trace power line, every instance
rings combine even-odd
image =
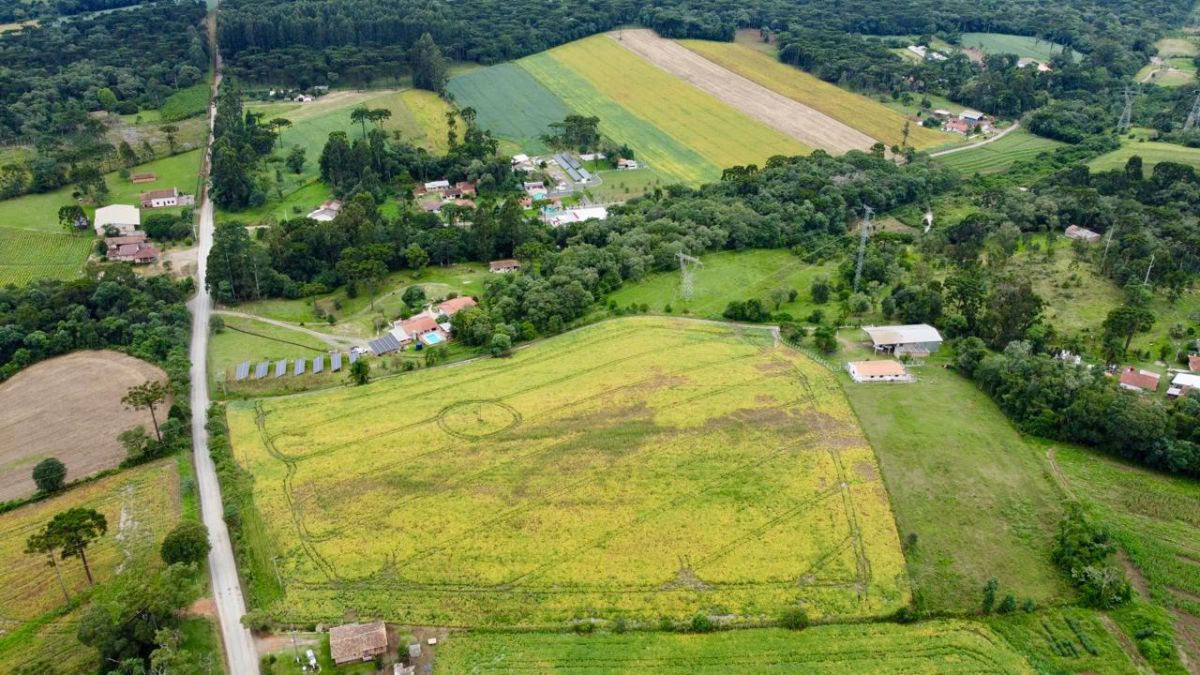
[[[1192,129],[1200,118],[1200,92],[1199,90],[1186,119],[1183,129],[1185,131]]]
[[[680,262],[681,280],[681,292],[685,302],[692,299],[694,288],[694,272],[696,267],[704,265],[699,259],[681,252],[677,252],[676,256]]]
[[[860,235],[860,239],[854,283],[854,292],[858,292],[860,284],[861,276],[865,260],[866,245],[869,234],[871,219],[874,214],[874,208],[863,204],[864,216],[861,222]]]
[[[1127,85],[1123,90],[1124,106],[1117,125],[1117,130],[1119,134],[1127,133],[1131,125],[1133,98],[1133,93]]]

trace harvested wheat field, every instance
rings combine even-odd
[[[140,424],[151,428],[151,417],[147,411],[132,411],[124,408],[120,400],[130,387],[152,379],[161,380],[167,378],[162,370],[146,362],[115,351],[80,351],[31,366],[0,386],[0,497],[0,501],[22,498],[37,491],[31,477],[32,468],[43,459],[55,456],[66,464],[68,482],[117,465],[126,456],[117,439],[118,434]]]
[[[819,619],[883,616],[908,603],[909,593],[897,532],[875,458],[833,374],[788,347],[776,346],[770,332],[681,320],[636,318],[598,324],[530,346],[507,359],[487,359],[459,367],[426,369],[360,387],[229,404],[228,420],[238,461],[254,475],[254,501],[263,523],[261,560],[276,558],[287,601],[264,608],[282,622],[338,620],[348,612],[410,624],[472,626],[558,626],[573,620],[622,616],[650,623],[664,616],[683,620],[699,612],[748,623],[798,604]]]
[[[827,115],[778,93],[731,71],[670,40],[662,38],[649,29],[621,30],[609,35],[623,46],[644,59],[767,125],[810,147],[823,149],[837,155],[853,149],[867,150],[876,142],[873,138]]]

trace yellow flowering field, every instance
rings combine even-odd
[[[269,529],[270,556],[276,556],[287,599],[269,610],[283,620],[339,619],[348,611],[407,623],[449,625],[543,626],[588,617],[652,619],[705,612],[743,620],[775,617],[786,606],[803,605],[813,617],[860,617],[887,614],[907,602],[909,592],[898,537],[876,460],[832,374],[758,330],[661,318],[631,318],[595,325],[516,352],[512,357],[408,373],[362,387],[230,404],[228,418],[237,458],[255,477],[254,500]]]

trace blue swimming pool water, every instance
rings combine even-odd
[[[429,345],[435,345],[444,342],[444,339],[439,333],[433,332],[422,336],[422,340]]]

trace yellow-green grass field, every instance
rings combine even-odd
[[[771,155],[806,155],[810,149],[634,55],[605,34],[570,43],[521,60],[517,63],[576,112],[601,117],[601,132],[617,141],[628,143],[651,168],[680,181],[693,184],[719,179],[722,168],[753,163],[761,166]]]
[[[855,129],[883,142],[888,146],[901,144],[902,132],[907,119],[904,115],[869,98],[847,91],[779,61],[763,51],[742,44],[692,40],[684,40],[679,43],[713,62],[756,83],[832,117]],[[961,139],[938,130],[924,128],[915,122],[911,122],[908,144],[919,150],[952,144]]]
[[[779,288],[798,291],[796,300],[782,303],[778,311],[789,313],[798,318],[807,316],[819,306],[811,302],[810,289],[813,280],[820,275],[835,276],[837,265],[831,262],[820,265],[809,264],[785,250],[748,250],[710,253],[701,257],[703,266],[696,269],[693,276],[693,296],[691,302],[685,302],[681,294],[679,271],[652,274],[638,281],[627,282],[609,297],[621,307],[646,304],[652,313],[664,313],[669,304],[672,313],[686,313],[702,318],[719,319],[729,303],[754,298],[768,300],[771,291]]]
[[[1065,144],[1058,141],[1041,137],[1020,128],[1007,133],[1004,137],[989,144],[948,154],[938,157],[936,161],[964,174],[989,174],[1003,172],[1018,161],[1034,159],[1043,152],[1051,151]]]
[[[934,365],[916,369],[917,382],[907,385],[852,384],[846,376],[846,393],[879,457],[902,537],[908,542],[908,561],[918,608],[936,612],[978,612],[981,590],[989,579],[998,579],[1000,596],[1011,593],[1020,601],[1030,597],[1040,605],[1072,598],[1062,574],[1051,564],[1050,555],[1061,511],[1061,499],[1047,476],[1039,450],[1027,443],[986,395],[963,377]]]
[[[706,635],[648,632],[590,635],[493,633],[452,635],[439,650],[436,666],[449,672],[495,673],[516,671],[534,673],[618,673],[635,672],[678,673],[785,672],[825,674],[888,673],[1032,673],[1031,666],[1002,637],[983,625],[960,620],[940,620],[907,627],[889,623],[817,626],[799,633],[775,629],[732,631]]]
[[[48,233],[14,229],[0,228],[0,287],[10,284],[21,285],[40,278],[69,279],[80,275],[82,263],[86,260],[93,247],[94,241],[91,236],[64,233]]]
[[[1168,59],[1178,57],[1193,57],[1199,54],[1196,42],[1190,39],[1183,37],[1166,37],[1157,41],[1155,45],[1161,58]]]
[[[1154,166],[1161,162],[1175,162],[1200,168],[1200,148],[1191,148],[1166,142],[1146,141],[1144,142],[1128,142],[1118,149],[1099,156],[1088,162],[1089,168],[1093,171],[1103,171],[1123,168],[1130,157],[1136,155],[1142,158],[1144,172],[1148,175]]]
[[[826,370],[786,347],[775,347],[768,331],[673,319],[634,318],[601,323],[518,350],[512,357],[421,371],[319,394],[231,403],[227,412],[236,458],[255,478],[254,499],[271,535],[257,544],[276,557],[288,600],[265,609],[281,620],[330,620],[352,612],[410,624],[477,626],[554,626],[591,617],[653,622],[664,616],[685,619],[700,611],[741,621],[777,616],[785,607],[802,605],[814,618],[860,618],[891,613],[908,602],[907,576],[888,501],[875,460],[836,381]]]
[[[136,574],[148,565],[158,565],[159,542],[179,518],[180,503],[177,461],[170,458],[129,470],[69,490],[66,494],[0,515],[0,672],[11,672],[15,666],[38,654],[60,656],[65,664],[86,664],[95,657],[94,651],[77,642],[74,635],[79,612],[60,614],[56,611],[66,605],[53,570],[45,557],[24,554],[25,540],[58,513],[72,507],[94,508],[106,516],[109,531],[87,549],[88,561],[98,585],[120,574]],[[79,559],[58,562],[68,590],[75,599],[90,591]],[[64,672],[85,672],[86,666]]]

